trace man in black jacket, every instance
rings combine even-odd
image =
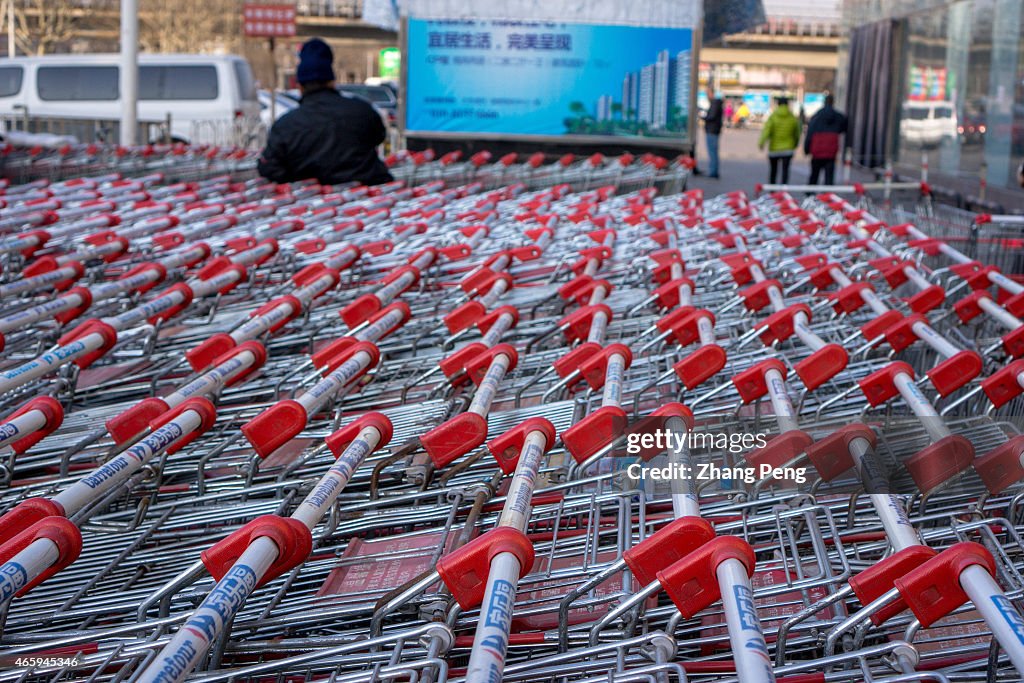
[[[723,122],[723,99],[717,95],[711,101],[707,112],[704,117],[704,126],[709,159],[709,178],[719,178],[719,139]]]
[[[847,132],[847,118],[835,108],[832,94],[825,97],[824,105],[810,120],[804,142],[804,152],[811,157],[811,169],[809,184],[816,185],[822,170],[824,172],[825,185],[833,185],[836,159],[840,150],[840,136]]]
[[[373,185],[391,181],[392,177],[375,150],[385,139],[385,128],[381,117],[370,103],[359,98],[342,96],[335,88],[332,51],[324,41],[314,38],[303,45],[296,74],[302,93],[300,106],[279,118],[273,125],[258,165],[260,175],[270,180],[283,183],[313,178],[322,184],[339,184],[352,181]]]

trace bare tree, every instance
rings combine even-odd
[[[140,46],[147,52],[238,52],[242,50],[241,17],[244,0],[139,0],[139,24]],[[19,53],[37,55],[67,50],[84,41],[90,45],[96,41],[117,42],[119,0],[0,0],[0,20],[6,21],[8,3],[14,3],[15,43]]]
[[[15,43],[19,51],[26,54],[42,55],[66,47],[77,35],[84,18],[89,11],[95,9],[95,5],[104,3],[88,3],[88,7],[80,0],[5,0],[2,10],[6,19],[8,7],[6,3],[14,2]]]
[[[150,52],[188,52],[237,51],[240,46],[242,0],[140,0],[140,42],[143,49]]]

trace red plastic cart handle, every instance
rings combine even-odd
[[[475,413],[464,412],[448,420],[420,437],[421,444],[437,468],[445,467],[484,443],[487,435],[487,419]]]
[[[849,583],[862,605],[868,605],[896,587],[895,582],[936,555],[936,551],[924,545],[914,545],[897,552],[892,555],[877,562],[849,579]],[[899,597],[871,615],[870,619],[877,626],[906,609],[907,605],[903,597]]]
[[[744,305],[751,311],[759,311],[770,305],[771,301],[769,292],[773,287],[778,292],[782,291],[781,283],[775,279],[767,279],[750,286],[740,292],[740,295],[744,301]]]
[[[0,516],[0,544],[6,543],[24,530],[45,518],[55,516],[65,516],[65,511],[60,504],[50,499],[39,497],[33,497],[20,502],[16,506]]]
[[[776,359],[768,359],[758,363],[733,377],[732,381],[741,397],[743,403],[749,403],[759,399],[769,392],[765,376],[768,370],[777,370],[784,379],[787,374],[787,368],[782,362]]]
[[[896,310],[891,309],[861,325],[860,330],[864,339],[869,341],[881,338],[885,336],[887,330],[903,320],[903,314]]]
[[[82,539],[81,532],[75,524],[63,516],[48,516],[36,522],[5,542],[0,547],[0,564],[4,564],[37,540],[44,539],[51,540],[58,550],[58,557],[52,564],[33,579],[27,582],[15,595],[20,597],[73,563],[80,555],[82,548]]]
[[[875,407],[888,401],[899,393],[895,383],[896,375],[905,374],[911,379],[915,377],[913,369],[909,364],[901,361],[895,361],[863,378],[857,383],[871,406]]]
[[[562,432],[561,439],[566,448],[578,463],[582,463],[618,438],[625,430],[628,420],[626,413],[622,408],[615,406],[603,406]]]
[[[923,315],[915,313],[902,319],[885,330],[885,336],[886,340],[894,350],[898,352],[903,350],[915,343],[918,339],[917,334],[913,331],[913,326],[918,323],[928,324],[928,320]]]
[[[624,371],[630,367],[632,360],[632,353],[627,345],[617,343],[608,345],[581,364],[578,369],[593,390],[598,391],[602,389],[605,383],[608,365],[612,355],[620,355],[624,361]]]
[[[850,448],[851,441],[859,438],[867,440],[873,449],[878,439],[876,433],[869,426],[859,423],[855,423],[842,427],[829,435],[807,446],[805,453],[823,481],[830,481],[853,468],[855,464]]]
[[[941,286],[933,285],[905,299],[907,303],[914,312],[922,314],[931,311],[944,303],[946,294],[945,290]]]
[[[31,400],[6,418],[8,422],[26,413],[34,410],[43,413],[45,421],[43,426],[35,431],[11,443],[10,447],[19,455],[25,452],[54,431],[62,424],[64,417],[64,411],[60,402],[50,396],[39,396]]]
[[[753,549],[745,540],[731,536],[725,536],[712,539],[699,548],[688,554],[664,570],[657,572],[656,576],[664,589],[683,616],[688,619],[721,599],[721,593],[716,572],[719,565],[728,560],[734,559],[743,563],[749,577],[753,576],[756,561]]]
[[[518,309],[512,306],[506,305],[498,308],[491,312],[479,318],[476,322],[477,327],[481,334],[486,334],[502,315],[508,315],[512,320],[510,327],[515,327],[519,321],[519,313]]]
[[[705,344],[674,364],[673,369],[679,379],[688,390],[692,390],[720,372],[726,364],[727,356],[725,350],[717,344]]]
[[[963,350],[927,371],[926,374],[941,397],[947,396],[971,381],[981,373],[983,362],[979,354],[969,350]]]
[[[504,355],[508,360],[506,373],[512,372],[518,364],[518,354],[514,347],[507,343],[499,344],[480,353],[467,360],[465,364],[465,370],[470,379],[479,386],[483,380],[491,364],[498,355]]]
[[[969,468],[973,464],[975,452],[973,445],[964,437],[957,435],[950,435],[928,446],[903,462],[921,493],[926,493]]]
[[[692,294],[695,288],[693,281],[685,277],[670,280],[659,286],[652,294],[655,298],[659,307],[665,309],[675,309],[680,303],[680,296],[679,289],[683,286],[688,286]]]
[[[567,378],[573,373],[578,371],[580,367],[591,357],[595,354],[600,352],[602,347],[595,342],[586,342],[572,349],[559,358],[554,361],[552,365],[558,375],[563,379]],[[582,381],[582,375],[576,380]]]
[[[532,432],[542,432],[545,437],[545,444],[543,448],[545,452],[554,446],[557,436],[555,428],[549,420],[541,417],[536,417],[528,419],[487,443],[487,448],[505,474],[511,474],[516,468],[527,437]]]
[[[802,312],[810,322],[811,318],[811,308],[805,304],[794,304],[767,317],[759,326],[767,327],[766,331],[761,333],[760,337],[763,343],[767,346],[777,342],[783,342],[790,338],[794,333],[796,314]]]
[[[824,346],[794,365],[795,371],[809,391],[813,391],[845,369],[848,363],[849,357],[847,351],[842,346],[832,343]]]
[[[474,342],[464,346],[455,352],[446,357],[441,359],[438,364],[441,370],[450,381],[456,378],[460,373],[465,373],[467,364],[478,355],[487,351],[488,347],[480,342]],[[461,385],[469,380],[468,375],[455,385]]]
[[[690,554],[715,538],[714,529],[709,522],[699,517],[682,517],[672,521],[647,538],[623,553],[623,559],[633,574],[642,585],[647,586],[657,578],[657,574]]]
[[[960,575],[969,566],[978,565],[994,576],[996,569],[995,561],[990,551],[980,544],[972,542],[961,542],[950,547],[926,561],[894,582],[908,606],[920,622],[922,627],[926,628],[967,602],[968,598],[960,582]]]
[[[185,282],[180,282],[170,287],[162,292],[160,297],[164,297],[176,292],[182,295],[182,301],[166,310],[160,312],[148,319],[149,323],[154,325],[158,322],[168,320],[189,307],[194,299],[194,293],[191,287]]]
[[[589,278],[579,286],[572,289],[572,297],[578,305],[582,306],[588,304],[595,290],[599,288],[603,289],[606,296],[612,292],[613,286],[606,280]],[[577,278],[569,284],[576,282],[581,278]]]
[[[813,443],[813,439],[805,432],[799,429],[785,432],[774,437],[762,447],[753,450],[748,453],[746,458],[749,463],[759,468],[766,465],[774,469],[780,467],[784,464],[791,461],[801,453],[805,453],[807,448]]]
[[[58,340],[59,344],[65,346],[96,332],[104,339],[102,345],[97,349],[77,358],[74,362],[83,370],[100,358],[116,345],[118,336],[117,330],[107,323],[99,319],[93,318],[83,322]]]
[[[464,303],[445,315],[443,321],[446,327],[451,334],[455,334],[470,327],[478,320],[486,314],[486,309],[480,301],[476,300],[472,300]]]
[[[340,310],[339,315],[350,329],[354,328],[368,319],[374,314],[381,310],[383,306],[381,301],[374,293],[368,293],[359,297],[354,301]]]
[[[638,451],[634,454],[645,463],[665,451],[665,447],[658,448],[657,441],[651,442],[649,446],[644,446],[643,434],[653,434],[655,430],[666,428],[669,420],[676,417],[684,421],[688,430],[693,428],[694,420],[692,410],[678,402],[672,402],[663,405],[647,416],[631,424],[627,431],[628,436],[638,435]]]
[[[494,529],[478,537],[451,553],[442,557],[437,564],[438,573],[462,609],[467,610],[479,606],[483,601],[492,558],[503,552],[513,553],[519,561],[521,578],[532,571],[535,558],[534,548],[525,534],[511,527],[502,526]]]
[[[604,314],[607,322],[612,322],[612,312],[610,307],[605,304],[597,304],[582,307],[565,316],[558,322],[558,326],[562,328],[567,339],[571,341],[583,340],[588,337],[594,316],[599,312]]]
[[[839,313],[851,313],[856,311],[865,305],[862,291],[874,291],[874,287],[870,283],[864,282],[859,282],[846,286],[828,296],[832,300],[834,310]]]
[[[329,449],[336,458],[340,457],[346,448],[356,439],[363,429],[371,427],[377,430],[380,436],[374,451],[385,448],[393,436],[393,426],[391,420],[381,412],[370,412],[361,416],[349,424],[339,429],[327,437],[325,441]]]
[[[1000,493],[1009,486],[1024,478],[1024,468],[1021,464],[1021,455],[1024,451],[1024,435],[1018,435],[974,461],[974,468],[990,492],[995,495]]]
[[[272,539],[279,553],[256,586],[258,588],[296,567],[307,558],[312,549],[312,533],[301,520],[275,515],[264,515],[253,520],[201,553],[202,562],[210,574],[218,581],[224,577],[244,552],[257,538],[266,537]]]
[[[982,388],[995,407],[999,408],[1018,396],[1024,391],[1017,378],[1020,374],[1024,373],[1024,360],[1016,360],[996,372],[981,382]]]
[[[187,411],[196,412],[200,417],[200,425],[192,431],[180,437],[165,450],[169,454],[174,454],[192,442],[207,431],[214,425],[217,415],[216,408],[210,400],[200,397],[195,397],[187,400],[178,406],[154,418],[150,423],[150,428],[155,431],[167,424]]]
[[[140,294],[147,292],[167,279],[167,270],[165,266],[158,262],[153,261],[139,264],[128,271],[118,279],[127,279],[150,270],[157,272],[157,277],[151,282],[147,283],[135,288],[134,291]]]

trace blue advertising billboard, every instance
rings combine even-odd
[[[686,28],[662,28],[485,19],[418,19],[409,17],[407,29],[406,131],[511,136],[523,135],[538,136],[587,135],[656,138],[666,142],[682,142],[687,138],[693,83],[693,31]]]

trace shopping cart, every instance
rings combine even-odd
[[[776,188],[757,197],[684,192],[687,164],[646,157],[491,158],[399,153],[389,160],[397,182],[377,187],[277,186],[232,175],[230,153],[154,149],[109,156],[123,176],[6,186],[0,211],[2,367],[0,434],[0,680],[44,680],[809,681],[1016,680],[1020,678],[1024,549],[1021,545],[1023,368],[1015,358],[1019,285],[931,224],[862,195]],[[72,172],[69,162],[39,152],[37,165]]]

